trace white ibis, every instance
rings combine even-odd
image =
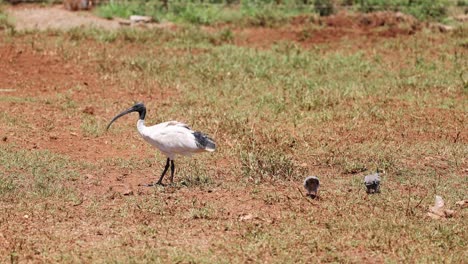
[[[314,176],[308,176],[304,181],[303,185],[307,192],[307,195],[313,199],[314,199],[318,196],[319,181],[318,177]]]
[[[186,124],[175,121],[170,121],[151,126],[145,126],[146,106],[142,103],[136,103],[135,105],[114,117],[109,124],[106,129],[108,129],[114,121],[123,116],[130,113],[135,112],[139,112],[139,119],[137,122],[137,129],[143,139],[162,152],[167,158],[165,167],[158,181],[153,184],[147,184],[146,186],[162,185],[163,178],[170,165],[171,169],[171,176],[170,180],[172,184],[175,171],[174,159],[176,155],[191,156],[192,154],[206,151],[213,152],[216,146],[214,140],[202,132],[191,130]]]

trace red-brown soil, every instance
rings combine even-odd
[[[421,23],[412,17],[404,14],[391,12],[379,12],[368,14],[354,14],[343,12],[338,14],[327,17],[320,18],[298,17],[292,21],[289,25],[278,28],[268,28],[258,27],[235,30],[236,35],[235,44],[242,45],[260,47],[268,47],[275,43],[282,41],[293,41],[298,43],[304,47],[311,47],[317,44],[326,44],[332,46],[337,42],[344,40],[350,43],[361,45],[368,45],[385,38],[413,35],[422,28]]]

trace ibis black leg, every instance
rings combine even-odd
[[[171,159],[167,158],[166,164],[163,172],[160,178],[156,183],[156,184],[161,185],[162,185],[162,182],[163,178],[167,171],[169,167],[169,164],[170,160]]]
[[[163,178],[167,171],[169,167],[169,165],[170,159],[168,158],[166,162],[165,168],[164,169],[159,179],[156,183],[151,183],[143,186],[151,187],[155,185],[163,185],[162,182]]]
[[[173,180],[175,172],[175,167],[174,160],[171,160],[171,175],[170,182],[173,183]]]

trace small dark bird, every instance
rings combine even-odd
[[[303,185],[307,192],[307,196],[311,197],[310,198],[314,199],[318,196],[319,180],[316,176],[308,176],[304,181]]]
[[[171,176],[170,180],[172,184],[175,171],[175,167],[174,160],[176,155],[189,156],[193,154],[207,151],[211,152],[215,151],[216,146],[214,141],[208,136],[201,132],[191,130],[186,124],[175,121],[170,121],[151,126],[146,126],[144,121],[146,114],[146,106],[142,103],[137,103],[137,104],[115,116],[108,125],[107,130],[115,120],[129,113],[135,112],[139,112],[139,119],[137,122],[137,128],[142,138],[163,153],[167,158],[165,167],[159,179],[156,183],[147,184],[146,186],[152,186],[156,184],[161,185],[164,176],[170,165],[171,169]]]
[[[380,173],[378,170],[376,173],[369,175],[365,176],[364,181],[365,185],[367,188],[367,193],[369,194],[380,193]]]

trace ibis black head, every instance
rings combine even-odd
[[[138,112],[139,114],[139,119],[144,120],[145,118],[146,112],[146,108],[144,104],[140,102],[141,103],[137,103],[130,108],[122,112],[113,118],[106,128],[107,131],[111,125],[111,124],[119,118],[127,114],[134,112]]]

